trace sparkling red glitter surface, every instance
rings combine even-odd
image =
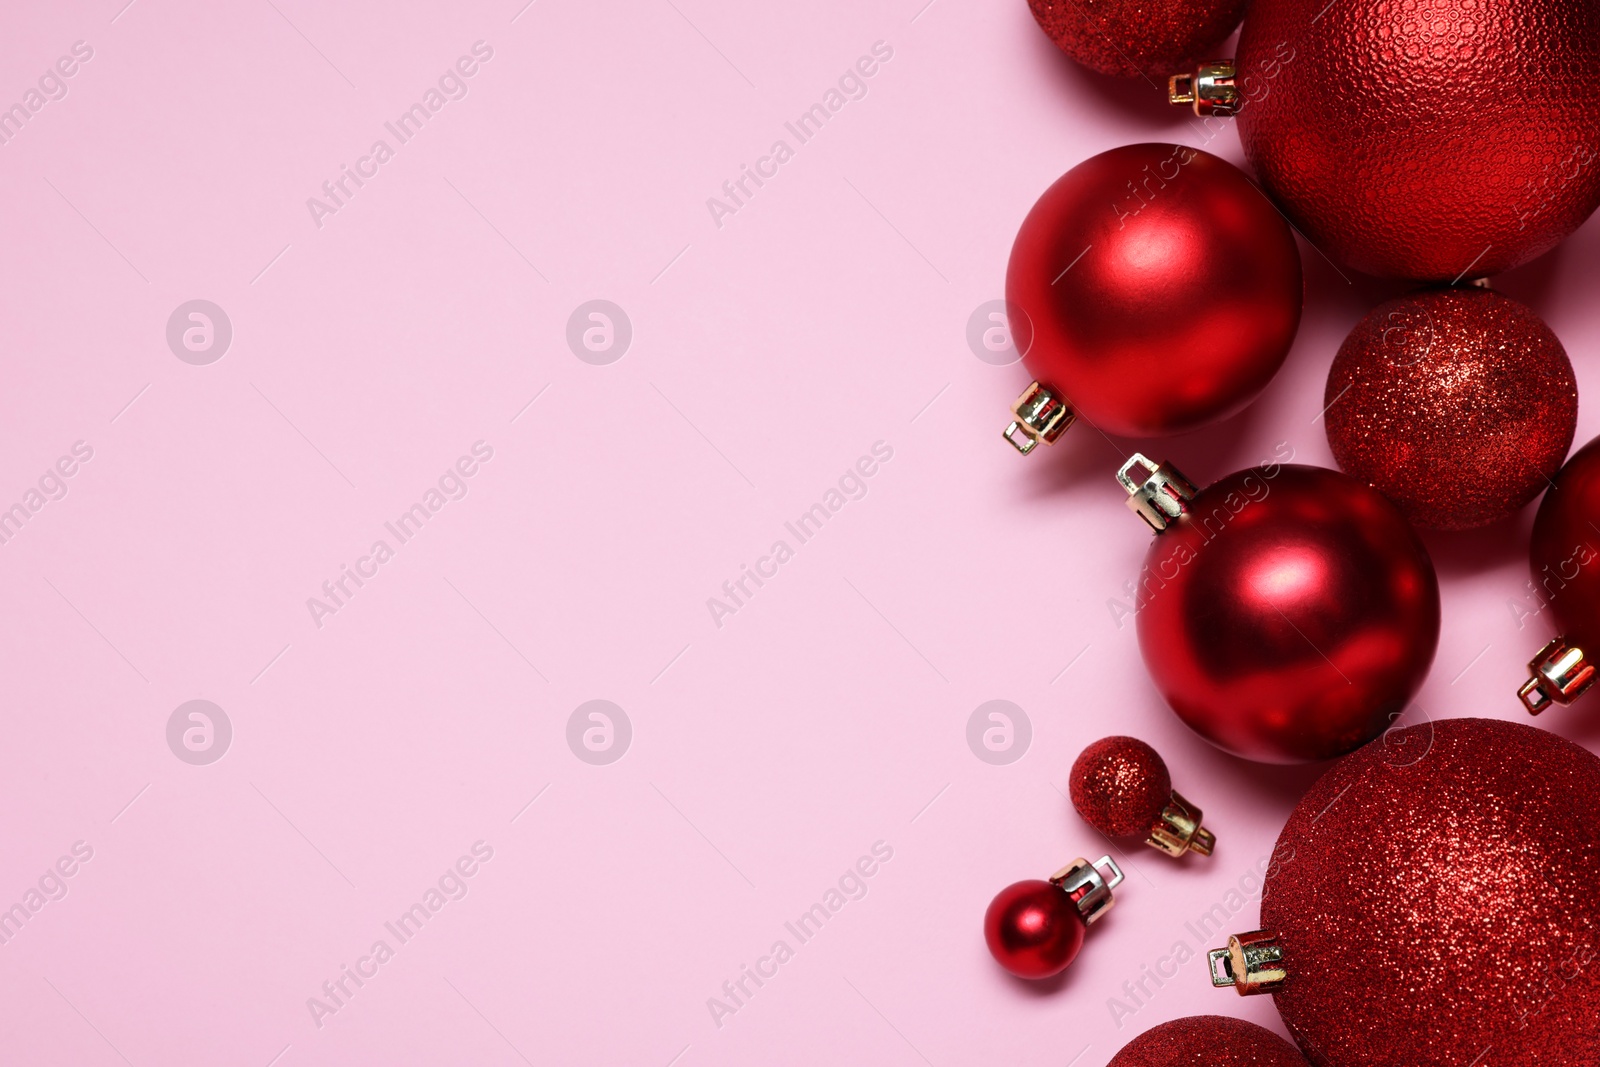
[[[1305,1067],[1305,1061],[1295,1048],[1275,1033],[1250,1022],[1223,1016],[1205,1015],[1177,1019],[1152,1028],[1130,1042],[1110,1062],[1108,1067]]]
[[[1094,828],[1110,836],[1146,835],[1171,796],[1172,784],[1168,769],[1159,754],[1148,744],[1134,737],[1112,736],[1094,742],[1084,749],[1071,768],[1069,790],[1072,802],[1079,815]]]
[[[1286,954],[1289,978],[1275,999],[1287,1027],[1313,1062],[1326,1067],[1445,1064],[1491,1067],[1545,1067],[1600,1064],[1600,781],[1600,759],[1572,743],[1531,726],[1469,718],[1438,721],[1394,732],[1339,762],[1302,798],[1279,837],[1261,905],[1261,927],[1277,932]]]
[[[1256,0],[1246,20],[1237,51],[1237,82],[1245,101],[1237,121],[1245,152],[1263,182],[1311,241],[1335,259],[1377,275],[1443,281],[1498,272],[1542,254],[1579,226],[1600,202],[1600,95],[1594,92],[1594,74],[1600,67],[1600,3],[1575,0]]]
[[[1533,311],[1513,300],[1480,288],[1424,291],[1379,305],[1350,334],[1332,365],[1325,394],[1327,435],[1337,462],[1346,473],[1370,484],[1397,503],[1415,525],[1436,529],[1467,529],[1507,517],[1533,499],[1560,467],[1574,438],[1578,400],[1573,368],[1559,340]]]
[[[1239,23],[1248,5],[1248,0],[1030,0],[1030,7],[1041,28],[1069,56],[1086,67],[1107,74],[1130,77],[1144,76],[1163,81],[1170,75],[1183,72],[1200,61],[1216,57],[1212,54]]]

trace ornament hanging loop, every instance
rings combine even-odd
[[[1010,407],[1015,418],[1002,434],[1022,455],[1029,455],[1039,443],[1052,444],[1076,421],[1076,411],[1047,385],[1034,380]]]
[[[1135,453],[1118,471],[1117,478],[1129,496],[1127,505],[1158,533],[1165,530],[1188,510],[1188,504],[1199,491],[1184,475],[1169,463],[1156,464],[1140,453]],[[1136,482],[1130,472],[1136,467],[1144,468],[1145,476],[1143,482]]]
[[[1227,947],[1207,952],[1213,986],[1218,987],[1234,986],[1241,996],[1275,992],[1283,985],[1287,977],[1283,949],[1275,934],[1269,931],[1260,930],[1230,936]]]
[[[1216,841],[1215,835],[1201,825],[1202,811],[1174,790],[1150,831],[1145,843],[1172,857],[1179,857],[1190,851],[1207,857],[1213,853]]]
[[[1585,692],[1595,680],[1596,669],[1583,650],[1558,636],[1543,647],[1529,663],[1531,678],[1519,688],[1518,695],[1529,713],[1537,716],[1552,704],[1567,705]]]
[[[1201,117],[1230,117],[1237,114],[1241,105],[1240,93],[1235,85],[1236,69],[1234,61],[1230,59],[1203,63],[1192,73],[1177,74],[1169,77],[1168,102],[1178,106],[1192,106],[1194,113]]]
[[[1086,925],[1092,924],[1110,910],[1113,904],[1112,890],[1122,882],[1124,875],[1113,859],[1108,854],[1093,862],[1079,857],[1050,877],[1050,881],[1064,891],[1073,901]],[[1111,872],[1111,878],[1106,878],[1100,870],[1103,866]]]

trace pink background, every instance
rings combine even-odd
[[[1039,34],[1021,0],[752,5],[700,0],[314,4],[303,0],[110,0],[30,6],[0,33],[0,102],[16,101],[79,39],[95,54],[0,152],[7,373],[0,399],[0,506],[10,507],[80,439],[94,454],[0,551],[6,737],[0,785],[0,909],[19,902],[78,840],[94,853],[0,950],[0,1043],[6,1062],[43,1064],[668,1063],[1105,1064],[1134,1033],[1185,1013],[1230,1012],[1277,1026],[1271,1002],[1210,989],[1199,957],[1119,1019],[1107,1001],[1195,935],[1184,926],[1249,878],[1314,769],[1255,768],[1220,755],[1178,726],[1145,681],[1133,633],[1111,612],[1148,539],[1111,476],[1127,449],[1086,431],[1024,462],[999,437],[1025,372],[980,361],[964,338],[969,314],[999,294],[1013,229],[1046,184],[1087,155],[1136,139],[1199,142],[1196,126],[1146,87],[1077,71]],[[1063,981],[1028,987],[1001,974],[984,951],[979,919],[996,889],[1113,847],[1076,819],[1061,795],[1076,751],[1112,731],[1152,740],[1221,838],[1215,858],[1175,864],[1134,845],[1116,907]],[[1433,540],[1446,618],[1435,670],[1410,715],[1523,717],[1513,693],[1546,624],[1517,621],[1528,513],[1513,527]],[[1298,345],[1262,401],[1228,425],[1149,448],[1203,483],[1290,444],[1301,461],[1330,462],[1318,415],[1328,360],[1348,328],[1391,288],[1343,278],[1306,247],[1307,307]],[[1545,315],[1593,390],[1600,233],[1592,223],[1553,255],[1496,283]],[[494,56],[337,214],[314,225],[306,204],[479,39]],[[894,57],[720,229],[705,204],[880,40]],[[481,439],[494,457],[320,629],[305,605]],[[735,614],[714,625],[705,602],[756,560],[878,440],[894,457]],[[167,348],[168,315],[197,297],[222,306],[235,334],[223,359],[195,367]],[[626,309],[633,345],[609,366],[579,361],[564,339],[573,309],[601,297]],[[967,748],[967,718],[992,698],[1025,708],[1034,733],[1023,759],[992,767]],[[593,767],[567,747],[567,718],[591,698],[625,708],[634,736],[623,759]],[[219,704],[234,730],[224,758],[194,767],[167,747],[168,716],[192,698]],[[384,930],[480,839],[494,855],[407,945]],[[894,855],[807,945],[784,930],[880,840]],[[706,1003],[782,937],[796,954],[719,1028]],[[382,937],[396,954],[319,1027],[306,1003]],[[1540,724],[1591,743],[1600,738],[1591,709],[1551,712]],[[1208,147],[1238,161],[1231,129]],[[1250,899],[1229,926],[1254,926]]]

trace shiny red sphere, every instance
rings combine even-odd
[[[1549,605],[1555,630],[1571,644],[1586,650],[1591,657],[1600,650],[1600,532],[1595,527],[1600,524],[1600,437],[1577,451],[1556,476],[1537,513],[1530,544],[1530,562],[1536,599]]]
[[[1100,73],[1128,77],[1146,77],[1161,80],[1195,66],[1200,61],[1214,58],[1214,50],[1229,36],[1244,14],[1249,0],[1029,0],[1030,8],[1041,29],[1073,60]]]
[[[1416,526],[1455,531],[1480,526],[1512,515],[1543,491],[1566,457],[1576,426],[1578,399],[1574,370],[1560,341],[1535,312],[1516,301],[1482,288],[1424,291],[1381,304],[1350,333],[1331,366],[1325,392],[1325,431],[1340,469],[1379,490],[1395,502]]]
[[[1010,885],[996,896],[987,910],[984,923],[985,940],[992,955],[1007,971],[1019,977],[1031,979],[1047,978],[1063,971],[1077,955],[1085,937],[1086,925],[1073,902],[1061,888],[1046,880],[1025,880]]]
[[[1244,25],[1237,53],[1237,84],[1244,101],[1236,123],[1248,158],[1262,181],[1309,239],[1332,258],[1374,275],[1440,281],[1493,274],[1535,258],[1576,229],[1600,203],[1600,96],[1593,87],[1600,64],[1600,5],[1586,0],[1256,0]]]
[[[1065,398],[1081,417],[1107,433],[1143,437],[1177,434],[1234,414],[1257,396],[1280,367],[1294,339],[1301,313],[1303,287],[1299,254],[1290,230],[1271,203],[1233,165],[1196,149],[1164,144],[1134,144],[1099,154],[1068,171],[1039,198],[1017,233],[1008,268],[1006,295],[1013,314],[1026,317],[1013,336],[1031,336],[1023,361],[1033,376]]]
[[[1072,804],[1080,816],[1097,830],[1112,837],[1148,834],[1172,795],[1171,777],[1166,764],[1153,747],[1135,737],[1113,736],[1095,741],[1085,748],[1072,765],[1069,777],[1069,791]]]
[[[1158,690],[1185,723],[1216,746],[1249,760],[1291,763],[1333,758],[1374,739],[1402,714],[1432,664],[1441,625],[1437,578],[1427,552],[1395,505],[1373,490],[1338,472],[1298,465],[1271,465],[1233,473],[1195,495],[1185,514],[1152,540],[1139,578],[1137,628],[1143,658]]]
[[[1208,1015],[1182,1018],[1160,1024],[1137,1036],[1112,1058],[1108,1067],[1307,1067],[1306,1061],[1294,1046],[1276,1034],[1256,1024],[1231,1017]]]

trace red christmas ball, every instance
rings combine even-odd
[[[1427,552],[1397,508],[1380,494],[1342,474],[1318,468],[1274,463],[1230,475],[1199,491],[1176,470],[1135,455],[1119,474],[1136,510],[1158,530],[1146,554],[1136,593],[1137,629],[1142,656],[1157,688],[1184,723],[1218,747],[1248,759],[1279,764],[1327,759],[1350,751],[1379,735],[1402,713],[1431,666],[1441,625],[1438,584]],[[1141,464],[1147,471],[1142,485],[1128,473]]]
[[[1577,389],[1572,366],[1559,340],[1533,311],[1513,300],[1480,288],[1421,292],[1379,305],[1348,336],[1331,367],[1325,394],[1327,436],[1336,461],[1346,473],[1377,488],[1397,504],[1416,526],[1457,531],[1483,525],[1515,513],[1543,490],[1568,453],[1577,423]]]
[[[984,924],[985,938],[991,954],[1007,971],[1022,978],[1035,979],[1050,977],[1066,969],[1077,955],[1085,938],[1086,924],[1073,902],[1061,888],[1050,881],[1032,879],[1013,883],[995,897],[986,912]]]
[[[1518,693],[1528,709],[1536,714],[1553,703],[1567,705],[1592,685],[1600,658],[1600,526],[1600,441],[1599,437],[1581,448],[1555,477],[1538,510],[1530,543],[1532,614],[1549,608],[1558,636],[1535,655],[1529,667],[1533,676]]]
[[[1547,1067],[1600,1062],[1600,826],[1593,815],[1600,804],[1600,759],[1569,741],[1528,726],[1467,717],[1403,729],[1337,763],[1299,802],[1278,839],[1263,893],[1260,931],[1230,938],[1228,948],[1213,954],[1213,968],[1244,992],[1272,992],[1290,1034],[1318,1067],[1441,1064]]]
[[[1168,144],[1134,144],[1099,154],[1068,171],[1040,197],[1018,231],[1009,263],[1006,290],[1015,336],[1028,338],[1023,361],[1036,379],[1069,411],[1049,428],[1029,428],[1031,415],[1016,409],[1028,439],[1053,440],[1076,413],[1109,434],[1159,436],[1184,432],[1235,413],[1258,395],[1282,364],[1298,326],[1303,294],[1300,260],[1291,232],[1272,204],[1233,165],[1201,151]]]
[[[1146,743],[1133,737],[1113,736],[1096,741],[1083,750],[1071,768],[1069,786],[1071,801],[1081,817],[1100,832],[1113,837],[1147,834],[1172,795],[1171,775],[1160,755]]]
[[[1044,32],[1073,60],[1091,69],[1115,76],[1163,79],[1209,57],[1239,23],[1250,0],[1033,0],[1029,1],[1033,15]]]
[[[1123,1047],[1110,1062],[1108,1067],[1306,1067],[1306,1061],[1294,1046],[1273,1032],[1253,1023],[1229,1017],[1207,1015],[1176,1019],[1148,1030]]]
[[[1338,261],[1379,276],[1448,281],[1507,270],[1548,250],[1578,227],[1600,203],[1600,97],[1592,86],[1600,61],[1600,4],[1559,0],[1259,0],[1251,8],[1238,45],[1235,86],[1243,100],[1237,122],[1247,157],[1261,179],[1311,241]]]

